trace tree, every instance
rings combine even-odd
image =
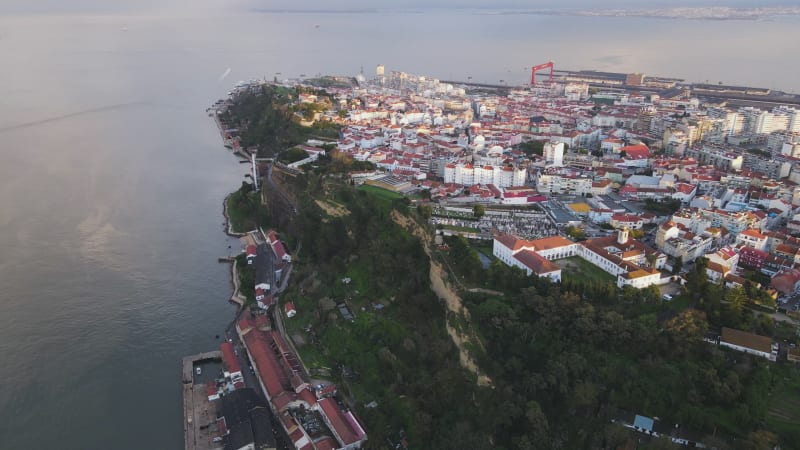
[[[708,326],[705,314],[697,310],[689,309],[682,312],[665,323],[664,329],[671,342],[676,344],[672,346],[673,351],[680,352],[684,351],[687,344],[701,341],[706,333]]]
[[[727,290],[724,295],[726,301],[730,309],[737,317],[741,317],[741,314],[745,304],[748,300],[748,296],[744,288],[740,286],[738,286]]]
[[[484,216],[485,214],[485,208],[483,205],[479,204],[475,204],[473,207],[473,214],[476,218],[480,218]]]
[[[683,262],[682,258],[677,258],[674,263],[673,265],[672,274],[675,275],[679,274],[680,272],[683,267]]]
[[[531,141],[520,144],[519,148],[527,155],[530,156],[534,154],[539,155],[543,155],[544,142],[540,141]]]
[[[586,239],[585,238],[585,233],[581,228],[574,226],[569,226],[565,231],[567,235],[576,240]]]
[[[646,260],[650,268],[656,268],[657,258],[656,254],[652,253],[648,255],[647,254]]]
[[[288,164],[296,162],[308,157],[308,153],[304,150],[300,148],[294,147],[281,154],[279,158],[281,161]]]
[[[547,434],[549,428],[547,418],[543,412],[539,403],[533,400],[527,402],[525,416],[527,418],[530,429],[537,438],[544,438]]]
[[[417,208],[418,213],[423,220],[427,220],[431,217],[432,211],[432,209],[430,205],[419,204]]]
[[[641,296],[642,302],[647,303],[656,303],[660,302],[662,298],[660,289],[655,285],[651,285],[641,290]]]
[[[707,293],[709,284],[708,275],[706,271],[708,264],[708,259],[702,257],[696,259],[694,267],[687,275],[687,283],[686,285],[687,289],[692,295],[694,299],[703,298]]]

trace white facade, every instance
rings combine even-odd
[[[736,243],[744,245],[758,250],[765,251],[767,243],[767,238],[768,237],[755,230],[749,229],[739,233],[736,237]]]
[[[742,352],[765,358],[771,361],[776,361],[777,357],[776,353],[769,353],[762,351],[743,346],[738,345],[727,342],[721,340],[719,345],[726,347]]]
[[[570,177],[554,174],[541,174],[537,180],[537,191],[541,193],[559,193],[557,194],[567,193],[579,195],[584,195],[592,192],[592,178]]]
[[[660,272],[653,273],[649,273],[646,275],[636,276],[639,275],[635,273],[630,276],[627,273],[618,275],[617,280],[617,286],[621,288],[628,285],[638,289],[642,289],[659,283],[661,276]]]
[[[559,167],[563,167],[564,143],[562,142],[555,143],[553,142],[548,142],[544,144],[543,153],[545,160],[546,164],[549,165]]]
[[[444,179],[445,183],[455,183],[470,186],[474,184],[492,184],[499,188],[503,188],[517,186],[524,186],[527,174],[527,170],[509,166],[480,166],[476,167],[471,164],[460,164],[446,164],[444,171]]]

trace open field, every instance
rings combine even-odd
[[[581,258],[574,255],[573,257],[553,261],[562,268],[562,277],[569,278],[586,282],[598,282],[602,283],[607,282],[615,283],[616,279],[611,275]]]
[[[359,190],[361,190],[377,196],[391,200],[399,199],[404,197],[402,195],[391,191],[374,186],[365,184],[359,187]]]
[[[359,191],[365,192],[376,200],[376,204],[387,213],[392,209],[396,201],[402,199],[403,195],[378,187],[364,184],[359,187]]]

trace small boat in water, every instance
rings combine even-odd
[[[199,366],[197,367],[196,368],[196,373],[197,375],[201,375],[202,371],[201,367]]]

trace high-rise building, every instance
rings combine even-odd
[[[743,117],[742,124],[742,132],[753,134],[768,134],[777,131],[786,131],[792,121],[794,112],[787,109],[776,108],[771,112],[764,111],[753,107],[744,107],[739,109],[739,115]]]
[[[559,167],[563,166],[564,144],[563,142],[548,142],[544,144],[543,153],[544,158],[547,165]]]

